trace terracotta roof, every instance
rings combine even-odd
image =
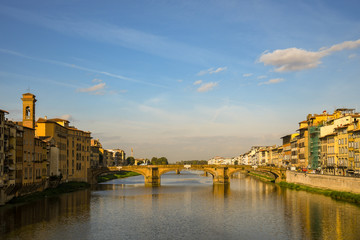
[[[58,118],[54,118],[52,119],[48,119],[50,120],[58,122],[60,121],[61,122],[68,122],[69,124],[69,121],[65,119]]]
[[[70,130],[77,131],[87,133],[92,133],[90,131],[86,131],[78,129],[74,127],[68,127],[66,128]]]
[[[0,109],[0,113],[1,112],[8,114],[10,113],[4,110]]]
[[[334,129],[339,129],[346,128],[351,124],[347,124],[342,126],[338,126]]]

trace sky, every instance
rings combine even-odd
[[[167,157],[170,162],[185,160],[207,160],[215,156],[233,157],[248,151],[251,146],[282,144],[280,137],[297,131],[298,125],[309,113],[318,114],[325,110],[331,112],[340,107],[360,109],[360,24],[360,1],[281,1],[195,0],[146,0],[89,1],[81,0],[35,0],[31,1],[0,1],[0,108],[9,112],[8,118],[17,121],[22,119],[21,93],[31,92],[36,95],[36,117],[63,118],[79,129],[92,132],[92,138],[99,139],[105,149],[121,148],[129,155],[132,147],[136,158]]]

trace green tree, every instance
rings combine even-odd
[[[162,157],[158,159],[158,164],[161,165],[168,165],[168,161],[166,157]]]
[[[126,165],[134,165],[135,161],[134,157],[130,156],[126,159]]]
[[[153,165],[157,165],[158,164],[158,160],[157,157],[153,157],[151,160],[151,164]]]

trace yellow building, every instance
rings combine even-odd
[[[90,156],[90,145],[91,133],[80,130],[72,126],[69,126],[69,121],[63,119],[55,118],[56,119],[39,118],[37,122],[36,131],[37,136],[42,137],[52,138],[53,143],[58,150],[58,161],[59,175],[62,175],[63,180],[76,181],[87,181],[87,169],[89,168]]]
[[[87,169],[89,168],[90,156],[90,145],[91,133],[89,132],[83,131],[69,125],[69,121],[67,120],[57,118],[51,119],[43,118],[39,118],[35,125],[35,102],[37,101],[34,94],[28,93],[24,94],[22,99],[23,103],[23,119],[22,126],[36,129],[35,135],[40,139],[36,140],[39,145],[36,152],[33,152],[35,162],[35,155],[39,160],[41,153],[44,157],[44,143],[41,143],[41,139],[46,140],[50,149],[51,160],[49,164],[52,164],[56,166],[48,166],[46,161],[38,162],[38,164],[31,169],[35,174],[35,178],[41,179],[43,173],[51,174],[61,176],[63,180],[78,181],[87,181]],[[28,166],[26,171],[30,171]],[[52,169],[50,173],[48,172]]]
[[[0,187],[1,189],[4,185],[4,170],[5,152],[5,115],[9,113],[8,112],[0,109]],[[1,191],[0,193],[1,194]],[[1,202],[1,199],[0,200]],[[0,197],[1,198],[1,196]]]
[[[15,185],[16,175],[16,165],[15,167],[16,161],[16,134],[17,130],[16,126],[13,122],[7,121],[6,120],[5,127],[5,150],[4,171],[4,176],[6,177],[8,186],[9,185]]]
[[[322,137],[320,137],[321,141],[321,167],[324,173],[331,174],[336,174],[338,161],[337,160],[338,148],[335,139],[337,139],[336,133],[332,133],[326,135]]]
[[[87,174],[87,170],[90,165],[90,157],[91,133],[84,131],[78,129],[74,127],[68,127],[68,149],[69,171],[69,180],[76,181],[86,181]]]
[[[337,135],[337,139],[338,159],[338,163],[337,165],[341,175],[345,175],[348,168],[352,168],[352,166],[353,162],[349,162],[348,153],[348,135],[347,130],[348,126],[346,125],[347,126],[342,126],[335,128],[335,130]]]
[[[298,161],[299,167],[306,168],[308,165],[308,123],[307,121],[303,121],[299,123],[299,127],[298,131],[299,131],[298,150]]]
[[[35,154],[34,159],[34,183],[39,183],[46,179],[49,175],[48,174],[48,166],[49,164],[47,158],[47,147],[46,142],[43,141],[39,138],[34,138],[34,149],[35,147],[34,154]]]
[[[291,166],[295,167],[299,167],[298,154],[298,149],[299,133],[293,133],[295,134],[291,134],[290,147],[291,145]]]
[[[34,142],[35,134],[35,129],[23,126],[23,132],[24,130],[23,137],[23,155],[22,180],[22,184],[24,185],[33,183],[34,178],[34,174],[35,150],[34,146],[35,140]]]
[[[56,147],[57,147],[58,151],[58,163],[59,173],[55,175],[61,175],[64,180],[68,180],[68,170],[67,147],[67,129],[56,122],[45,118],[39,118],[37,122],[36,129],[36,133],[37,137],[43,137],[52,138]]]
[[[356,128],[355,127],[353,131],[352,129],[352,137],[351,135],[352,141],[352,145],[354,157],[354,169],[356,172],[356,174],[360,174],[360,154],[359,150],[360,146],[360,125],[358,122]]]
[[[102,147],[101,143],[100,143],[99,139],[92,139],[91,141],[91,145],[90,162],[90,167],[92,168],[96,168],[100,166],[100,160],[101,154],[100,150]]]

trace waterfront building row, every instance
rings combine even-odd
[[[294,133],[283,136],[281,145],[252,147],[249,151],[237,157],[240,164],[263,165],[309,169],[321,171],[325,173],[337,175],[350,175],[360,172],[360,155],[359,151],[360,141],[360,114],[355,112],[355,109],[340,108],[335,110],[331,115],[325,111],[321,114],[309,114],[305,120],[299,123],[299,129]]]
[[[10,113],[4,110],[0,110],[0,205],[5,203],[13,197],[22,195],[37,191],[41,191],[46,188],[54,182],[73,181],[87,181],[88,168],[104,167],[124,164],[125,160],[125,152],[120,149],[104,149],[99,140],[92,139],[91,132],[78,129],[70,124],[68,120],[58,118],[48,119],[46,116],[35,121],[35,107],[36,99],[34,94],[26,93],[22,95],[23,114],[22,121],[16,122],[10,121],[5,117]]]

